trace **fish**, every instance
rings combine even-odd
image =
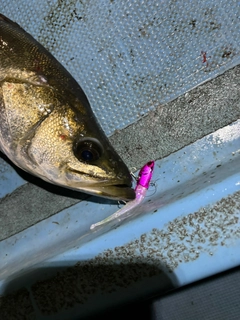
[[[15,22],[0,13],[0,150],[17,166],[25,171],[53,184],[101,197],[117,200],[132,201],[135,197],[135,193],[132,187],[132,177],[126,165],[112,146],[98,122],[91,108],[88,98],[80,86],[65,68],[38,42]]]

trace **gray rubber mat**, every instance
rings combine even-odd
[[[127,320],[134,319],[155,320],[234,320],[240,319],[240,268],[234,269],[187,286],[161,297],[145,302],[123,307],[119,310],[115,310],[109,313],[103,314],[95,318],[91,318],[91,320],[101,319],[108,320],[113,319],[118,320],[123,319]]]
[[[240,268],[239,268],[217,276],[213,277],[195,284],[193,284],[154,301],[152,305],[152,320],[203,320],[201,319],[212,320],[216,319],[221,320],[227,320],[240,319],[240,299],[239,301],[240,293]]]
[[[18,23],[46,47],[68,70],[83,88],[99,121],[108,135],[134,122],[150,111],[162,104],[170,101],[202,83],[217,76],[240,62],[239,3],[234,0],[221,0],[216,2],[212,0],[198,1],[185,0],[163,1],[150,0],[146,1],[135,0],[119,1],[98,0],[84,1],[69,0],[65,1],[34,0],[30,1],[16,0],[4,0],[1,5],[1,12]]]

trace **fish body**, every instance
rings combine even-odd
[[[40,44],[17,24],[0,14],[0,148],[18,167],[51,183],[107,198],[131,200],[136,196],[131,186],[131,176],[127,167],[113,148],[96,120],[85,93],[74,79],[62,65]]]

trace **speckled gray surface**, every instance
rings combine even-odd
[[[110,139],[115,148],[119,153],[130,168],[134,166],[138,168],[151,158],[156,160],[165,157],[171,153],[178,150],[204,136],[234,121],[240,117],[240,65],[218,77],[194,89],[170,103],[158,107],[156,111],[152,111],[148,115],[132,125],[122,130],[115,133]],[[18,232],[57,212],[74,204],[85,197],[83,194],[74,192],[53,186],[23,173],[19,171],[26,179],[36,184],[36,186],[29,183],[19,188],[12,194],[0,200],[0,240]]]

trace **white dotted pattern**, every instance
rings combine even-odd
[[[170,101],[189,90],[202,83],[217,76],[240,62],[240,52],[239,48],[240,38],[239,28],[240,4],[236,0],[204,1],[182,0],[128,0],[124,1],[110,0],[68,0],[64,1],[42,0],[25,1],[21,0],[5,0],[1,6],[2,13],[18,23],[46,47],[68,70],[79,83],[87,95],[94,111],[106,134],[110,135],[114,130],[122,128],[132,123],[157,106]]]

